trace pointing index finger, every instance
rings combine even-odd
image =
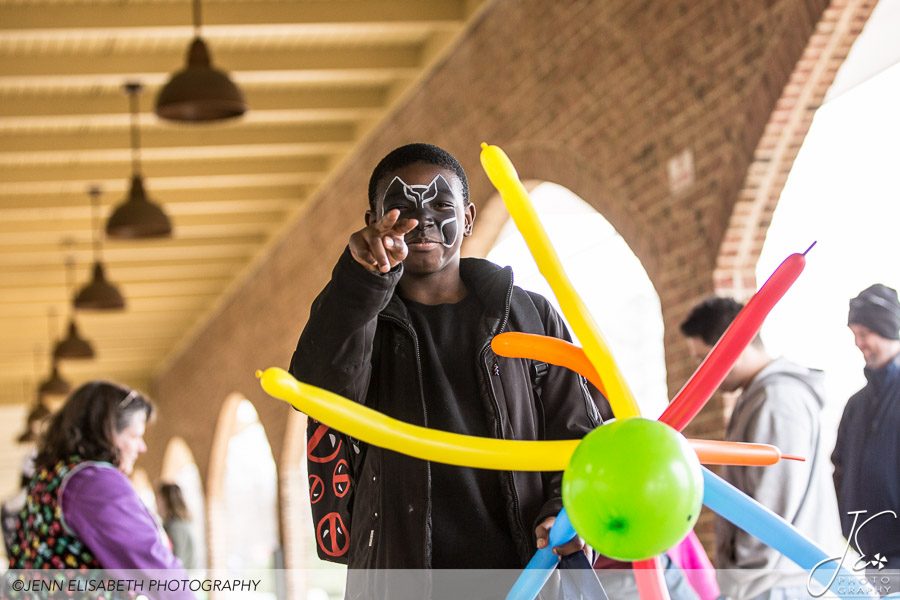
[[[418,225],[418,220],[413,218],[409,218],[397,222],[392,228],[392,233],[400,236],[404,235],[413,229]]]
[[[382,234],[390,231],[398,221],[400,214],[399,209],[392,209],[384,214],[381,219],[376,222],[376,227]]]

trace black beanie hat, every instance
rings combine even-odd
[[[874,284],[861,292],[857,297],[850,300],[849,306],[848,325],[857,324],[864,326],[885,339],[896,340],[900,339],[900,302],[898,298],[897,291],[882,284]]]

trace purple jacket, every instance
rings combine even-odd
[[[63,524],[85,544],[103,568],[114,572],[122,570],[139,570],[144,572],[160,570],[175,570],[169,573],[148,573],[148,578],[186,579],[186,575],[179,560],[173,555],[152,515],[142,502],[124,474],[109,463],[87,462],[78,466],[64,479],[60,492]],[[190,592],[165,594],[164,598],[195,598]]]

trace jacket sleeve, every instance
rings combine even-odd
[[[84,543],[104,569],[114,574],[127,570],[141,570],[148,579],[166,578],[177,580],[187,578],[181,564],[163,540],[160,529],[124,475],[112,466],[87,465],[73,473],[65,480],[59,491],[64,524]],[[180,599],[195,598],[189,591],[151,594],[153,598]],[[125,579],[134,579],[133,574],[124,574]],[[159,570],[170,571],[164,574],[153,572]]]
[[[588,390],[586,381],[579,375],[567,369],[551,365],[540,387],[540,401],[543,405],[545,432],[545,439],[552,440],[582,438],[602,422],[595,402]],[[555,516],[562,508],[561,486],[562,480],[562,472],[550,472],[544,474],[545,502],[534,524],[535,527],[548,516]],[[546,335],[562,339],[571,342],[571,337],[561,317],[551,305],[542,297],[534,295],[535,303],[542,317]],[[597,391],[598,398],[603,398]]]
[[[353,259],[348,248],[344,251],[333,271],[331,280],[312,304],[308,321],[302,332],[290,366],[290,373],[300,381],[323,388],[359,402],[364,402],[371,371],[372,346],[379,312],[385,308],[402,273],[402,263],[386,274],[371,273]]]
[[[851,534],[852,519],[848,513],[856,508],[846,505],[846,499],[843,484],[845,468],[844,461],[845,454],[854,437],[851,426],[854,420],[857,395],[853,395],[846,404],[839,424],[834,447],[831,457],[831,461],[834,467],[833,474],[833,480],[841,523],[842,535],[848,539]]]
[[[742,431],[741,441],[774,444],[784,453],[807,457],[805,462],[785,461],[766,467],[737,467],[738,478],[737,485],[747,494],[789,522],[793,522],[807,494],[817,445],[818,416],[808,408],[816,402],[805,385],[784,380],[767,385],[764,391],[765,397]],[[738,530],[735,536],[734,551],[735,569],[774,569],[781,555],[764,543],[742,530]]]
[[[360,403],[365,403],[371,372],[372,353],[378,314],[385,308],[402,273],[402,265],[383,275],[370,272],[354,261],[347,248],[333,270],[331,280],[315,300],[291,361],[290,372],[298,380],[331,391]],[[357,442],[319,422],[310,419],[307,428],[307,466],[311,508],[318,555],[323,560],[346,564],[348,557],[356,463],[361,451]]]

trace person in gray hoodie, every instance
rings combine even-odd
[[[726,466],[721,473],[726,480],[795,526],[805,535],[835,555],[840,554],[840,530],[835,497],[821,447],[820,414],[824,404],[824,374],[798,365],[783,358],[772,358],[757,335],[741,354],[719,388],[726,392],[740,392],[726,427],[725,440],[774,444],[785,454],[803,457],[805,461],[783,460],[776,465],[765,467]],[[809,597],[806,589],[807,573],[783,555],[726,520],[717,519],[716,567],[723,597],[736,599],[773,600]],[[680,327],[695,357],[705,357],[744,306],[731,298],[711,297],[694,307]]]

